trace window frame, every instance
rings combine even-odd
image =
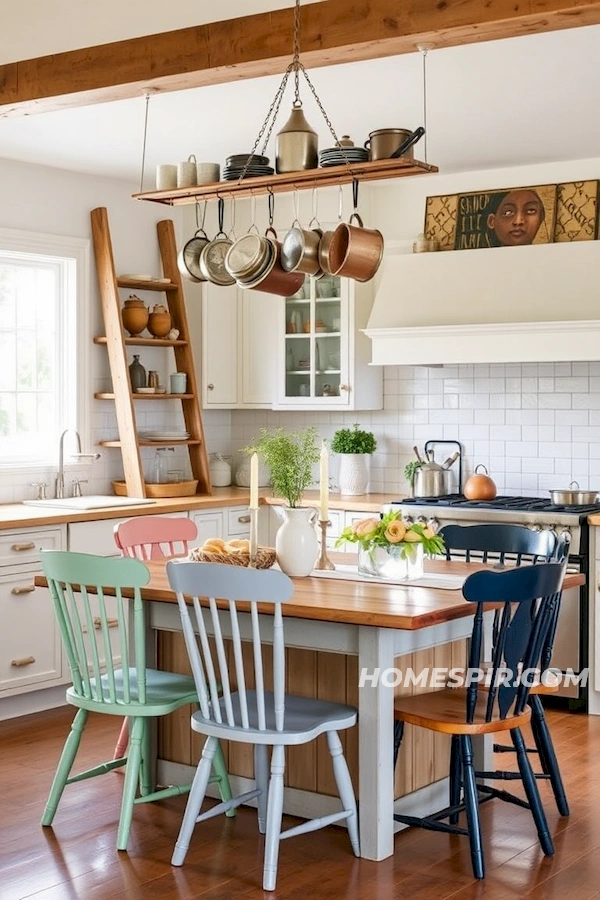
[[[62,415],[68,416],[62,402],[64,391],[71,389],[71,381],[76,392],[75,401],[75,421],[66,420],[58,426],[59,433],[66,428],[77,428],[84,448],[91,446],[91,358],[90,349],[92,337],[90,329],[91,267],[91,241],[86,238],[27,231],[0,227],[0,252],[27,254],[73,260],[75,264],[74,283],[74,302],[66,307],[62,303],[59,312],[62,333],[64,337],[64,315],[73,312],[75,316],[72,341],[68,341],[68,347],[74,346],[75,362],[61,367],[58,375],[60,386]],[[17,460],[3,460],[0,456],[0,475],[13,471],[38,471],[44,467],[57,465],[59,450],[57,438],[51,454],[47,459],[27,459],[21,463]]]

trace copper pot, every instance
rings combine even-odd
[[[321,270],[326,274],[330,275],[332,273],[329,268],[329,248],[333,237],[335,233],[334,231],[325,231],[323,234],[319,243],[318,252],[318,259]]]
[[[327,254],[327,271],[331,274],[351,278],[360,282],[365,282],[371,279],[377,271],[383,258],[384,240],[380,230],[364,228],[362,220],[358,213],[353,213],[348,223],[340,223],[333,234]],[[353,225],[353,220],[359,224]]]
[[[269,262],[266,267],[254,281],[242,283],[238,282],[240,287],[247,289],[270,293],[286,297],[293,296],[302,286],[306,277],[302,272],[286,272],[281,265],[281,243],[274,239],[268,239],[273,251]]]

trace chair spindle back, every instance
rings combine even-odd
[[[187,554],[189,543],[197,538],[197,526],[192,520],[186,517],[150,516],[141,516],[132,518],[115,526],[114,531],[115,542],[123,555],[142,560],[155,560]]]
[[[562,583],[566,566],[566,560],[562,563],[554,562],[523,566],[503,571],[479,571],[468,577],[462,589],[466,600],[477,603],[469,655],[469,673],[481,673],[479,668],[482,650],[484,603],[502,603],[493,651],[492,667],[487,672],[486,680],[489,687],[487,691],[486,721],[490,722],[496,710],[502,720],[510,713],[519,714],[524,710],[530,689],[535,679],[540,677],[539,668],[543,650],[560,599]],[[480,683],[479,678],[470,675],[467,680],[467,722],[473,722]]]
[[[140,588],[148,583],[150,576],[146,567],[139,561],[121,557],[104,557],[69,551],[49,551],[41,550],[42,570],[46,576],[69,665],[75,691],[83,697],[113,704],[117,702],[117,677],[122,677],[124,703],[137,699],[142,703],[146,702],[145,620]],[[133,635],[129,629],[128,606],[133,601]],[[119,651],[120,663],[116,667],[113,660],[116,645]],[[123,596],[126,590],[133,598]],[[116,668],[123,671],[116,676]]]
[[[247,690],[255,690],[259,731],[274,728],[279,731],[284,730],[285,650],[281,604],[292,597],[294,589],[292,581],[279,570],[260,570],[235,566],[173,560],[166,565],[171,588],[176,591],[186,645],[198,694],[203,718],[232,727],[248,729],[250,725]],[[273,644],[272,670],[275,722],[268,722],[265,687],[272,674],[265,669],[263,641]],[[271,604],[273,635],[261,631],[259,604]],[[241,601],[250,602],[250,627],[241,624],[237,604]],[[252,660],[246,660],[250,678],[246,676],[242,639],[252,642]],[[231,641],[231,655],[225,643],[226,639]],[[184,597],[192,597],[191,609]]]

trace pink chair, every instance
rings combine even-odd
[[[197,537],[197,525],[188,517],[141,516],[132,518],[115,526],[114,531],[115,542],[122,555],[145,561],[184,555],[188,553],[188,543]],[[128,720],[124,719],[114,753],[113,759],[120,759],[125,755],[129,738]]]

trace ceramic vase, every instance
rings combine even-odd
[[[133,361],[129,366],[129,371],[132,391],[136,391],[140,388],[147,387],[147,382],[146,371],[143,365],[139,362],[140,356],[136,354],[133,357]]]
[[[172,322],[170,314],[165,306],[155,305],[152,312],[149,315],[147,328],[149,332],[156,338],[162,338],[166,337],[171,329]]]
[[[275,545],[277,561],[282,571],[291,576],[308,576],[313,569],[319,553],[317,534],[314,523],[317,513],[316,509],[300,507],[296,508],[284,507],[275,507],[283,522],[276,534]]]
[[[142,300],[132,295],[129,299],[125,301],[122,311],[122,319],[124,328],[132,337],[140,334],[146,327],[148,323],[149,311]]]
[[[366,493],[369,480],[369,472],[367,460],[368,454],[354,453],[345,453],[340,455],[340,462],[338,479],[341,494],[346,495],[361,495]]]

